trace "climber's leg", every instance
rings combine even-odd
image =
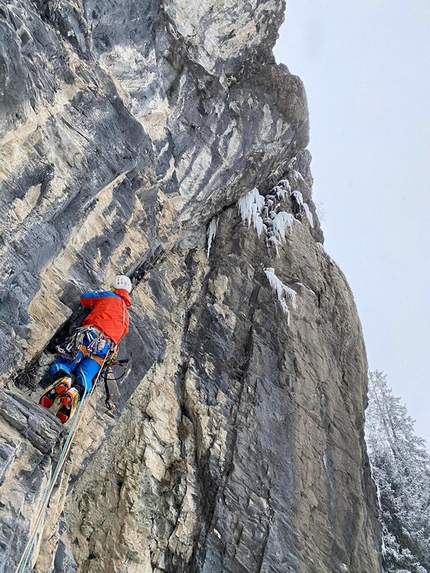
[[[93,380],[99,371],[101,366],[97,360],[90,357],[85,357],[77,367],[75,371],[75,379],[72,386],[61,398],[61,408],[57,411],[57,416],[63,424],[73,417],[80,400],[87,396],[91,392]]]

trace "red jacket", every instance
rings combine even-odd
[[[100,330],[111,339],[117,345],[129,329],[129,317],[127,307],[131,305],[131,300],[127,291],[123,289],[118,289],[113,292],[112,291],[98,292],[88,292],[83,294],[80,299],[81,304],[87,307],[94,307],[93,309],[83,321],[82,326],[94,326]]]

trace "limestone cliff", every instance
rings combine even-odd
[[[301,81],[273,59],[272,51],[285,8],[283,0],[115,0],[5,0],[0,6],[0,198],[1,204],[0,281],[0,573],[16,570],[67,432],[51,414],[36,405],[55,344],[79,316],[79,292],[107,287],[114,273],[126,272],[134,281],[131,331],[122,345],[122,355],[132,355],[132,371],[118,385],[116,414],[106,414],[100,388],[89,400],[67,462],[54,490],[28,570],[40,573],[282,572],[309,573],[380,573],[379,532],[374,514],[375,499],[363,439],[367,368],[361,329],[351,293],[341,272],[322,248],[323,238],[312,201],[306,96]]]

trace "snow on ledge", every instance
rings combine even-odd
[[[307,203],[304,202],[302,193],[300,191],[296,190],[291,193],[291,196],[295,198],[296,201],[304,210],[309,223],[312,228],[314,227],[313,215],[312,214]]]

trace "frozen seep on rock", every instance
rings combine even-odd
[[[266,268],[265,273],[272,288],[277,297],[282,309],[287,317],[287,323],[289,326],[290,316],[290,312],[286,300],[291,300],[293,308],[296,308],[296,291],[285,285],[279,279],[276,275],[273,268]]]
[[[360,324],[349,287],[340,271],[320,246],[323,238],[312,200],[306,96],[300,79],[275,62],[272,53],[286,5],[280,0],[251,0],[246,3],[185,0],[51,1],[10,0],[0,6],[0,278],[0,430],[0,571],[15,571],[63,443],[64,430],[50,414],[36,405],[53,348],[77,314],[80,291],[106,287],[116,271],[127,273],[134,281],[131,331],[122,345],[122,355],[132,355],[132,372],[118,385],[116,414],[107,416],[99,388],[85,410],[69,459],[55,488],[30,563],[37,573],[120,571],[124,573],[207,572],[380,573],[380,534],[375,516],[375,497],[363,441],[367,365]]]

